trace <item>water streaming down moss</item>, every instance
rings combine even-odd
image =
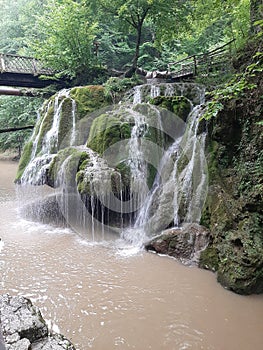
[[[99,86],[82,87],[69,90],[63,90],[46,102],[42,109],[42,114],[31,140],[25,148],[25,152],[21,161],[17,179],[34,184],[48,184],[56,188],[56,179],[62,168],[66,167],[66,174],[59,174],[66,179],[72,173],[72,179],[66,183],[71,186],[75,185],[84,202],[88,202],[84,196],[91,198],[98,195],[99,189],[94,190],[95,186],[95,177],[100,178],[99,171],[110,174],[110,185],[113,190],[113,194],[125,201],[130,201],[130,215],[134,216],[154,182],[159,163],[164,151],[173,143],[173,137],[177,137],[181,129],[172,119],[186,119],[186,115],[192,107],[192,103],[184,96],[171,97],[176,93],[191,95],[196,103],[202,89],[193,85],[189,89],[186,84],[160,84],[155,86],[144,85],[134,89],[132,93],[134,97],[127,97],[136,103],[131,105],[126,103],[97,112],[93,113],[95,108],[104,107],[108,102],[103,93],[103,88]],[[106,164],[101,157],[108,157],[112,147],[112,153],[116,152],[122,155],[116,164]],[[169,104],[169,109],[176,110],[178,115],[167,116],[167,104]],[[73,172],[70,164],[74,163],[73,159],[78,160],[77,168]],[[86,138],[86,146],[77,149],[81,142]],[[173,136],[167,129],[175,129]],[[145,100],[152,104],[138,103]],[[164,104],[161,109],[154,105]],[[75,135],[71,136],[74,129]],[[164,96],[160,97],[163,92]]]
[[[112,227],[121,227],[132,224],[138,227],[144,226],[150,235],[168,227],[194,221],[198,222],[200,218],[206,184],[205,160],[202,154],[205,144],[205,130],[198,119],[203,110],[199,105],[203,100],[203,88],[193,84],[165,84],[151,85],[147,84],[135,88],[125,96],[125,103],[107,108],[109,101],[104,96],[103,87],[96,86],[76,88],[51,98],[43,107],[41,116],[30,141],[25,147],[16,179],[30,182],[32,178],[25,176],[26,170],[37,177],[32,182],[36,184],[46,183],[53,187],[57,186],[56,181],[63,178],[69,187],[75,187],[74,197],[81,198],[81,207],[73,198],[71,204],[62,196],[64,203],[60,204],[69,222],[74,215],[86,225],[86,216],[80,212],[88,211],[93,219],[89,223],[95,231],[96,220]],[[244,131],[242,125],[235,121],[230,129],[226,121],[227,132],[221,125],[209,126],[210,134],[207,145],[208,172],[210,176],[210,185],[207,200],[202,213],[201,223],[209,227],[212,233],[212,241],[208,248],[201,253],[200,266],[218,271],[218,278],[221,283],[231,289],[240,293],[262,292],[262,214],[260,210],[261,197],[259,187],[244,185],[245,181],[243,176],[243,190],[231,184],[226,170],[235,155],[235,146],[240,140]],[[236,201],[238,191],[248,195],[253,191],[253,202],[248,199]],[[56,140],[55,144],[47,141],[47,135],[51,135],[52,126]],[[134,230],[125,237],[136,243],[134,236],[138,233]],[[138,239],[145,240],[145,231],[141,231]],[[259,175],[260,163],[258,159],[258,167],[252,171]],[[227,136],[231,130],[235,130],[235,137]],[[143,202],[141,208],[135,205],[136,201]],[[184,122],[192,109],[186,126]],[[56,124],[53,116],[58,116]],[[146,185],[149,192],[144,192]],[[39,169],[31,170],[37,165]],[[60,108],[61,114],[56,113]],[[133,105],[126,102],[133,101]],[[136,199],[135,192],[139,194]]]
[[[99,86],[88,86],[86,87],[79,87],[69,90],[63,90],[46,101],[41,109],[39,118],[33,134],[30,140],[26,145],[19,165],[19,170],[17,174],[16,181],[19,182],[29,163],[36,157],[41,157],[47,153],[52,154],[56,154],[59,149],[72,145],[72,139],[69,135],[74,124],[73,119],[74,117],[76,123],[85,117],[88,113],[92,112],[109,104],[109,102],[104,96],[103,87]],[[76,137],[75,144],[78,144],[78,138]]]

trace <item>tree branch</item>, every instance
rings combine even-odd
[[[4,129],[0,129],[0,133],[2,133],[13,132],[23,130],[32,129],[35,127],[32,125],[28,125],[30,126],[16,127]]]

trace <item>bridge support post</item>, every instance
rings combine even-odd
[[[197,76],[197,62],[195,54],[193,57],[194,63],[194,68],[193,75],[196,76]]]
[[[5,71],[5,63],[3,54],[0,54],[0,69],[1,73]]]

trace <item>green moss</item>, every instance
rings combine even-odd
[[[184,121],[186,121],[187,117],[189,114],[191,110],[191,104],[189,100],[185,97],[183,96],[174,96],[170,97],[162,96],[158,96],[158,97],[151,99],[150,103],[157,106],[164,108],[175,114]]]
[[[48,185],[52,187],[56,187],[61,179],[59,173],[63,166],[63,164],[68,158],[68,162],[66,166],[65,173],[64,172],[65,177],[64,181],[66,181],[68,186],[75,186],[75,178],[77,173],[83,162],[85,162],[88,157],[88,153],[69,147],[58,152],[58,153],[54,158],[50,166],[47,178],[48,178]]]
[[[107,194],[108,196],[109,191],[115,195],[120,199],[120,194],[123,190],[124,187],[123,180],[120,173],[114,169],[109,167],[105,167],[105,163],[102,163],[102,167],[99,174],[103,176],[103,183],[98,183],[98,179],[95,177],[98,171],[97,167],[93,168],[92,160],[86,158],[81,164],[78,171],[76,175],[76,179],[78,192],[82,195],[94,195],[94,187],[96,190],[96,195],[100,196],[101,193],[106,198]],[[99,155],[98,160],[99,162]]]
[[[61,149],[66,147],[70,145],[70,136],[71,138],[70,132],[72,129],[72,117],[73,119],[72,112],[72,100],[69,98],[65,98],[62,105],[61,110],[61,115],[58,132],[58,148]]]
[[[89,191],[90,187],[85,180],[84,182],[84,176],[85,172],[82,170],[80,170],[76,175],[77,189],[80,194],[86,194],[90,193]],[[86,164],[87,166],[87,163]]]
[[[263,176],[263,142],[261,126],[257,124],[258,117],[263,109],[262,97],[262,78],[256,78],[258,89],[252,91],[248,94],[229,102],[225,101],[224,108],[217,117],[209,122],[208,163],[209,177],[209,191],[203,212],[201,222],[210,228],[213,239],[212,245],[218,252],[218,281],[227,288],[241,294],[263,293],[263,238],[262,234],[263,220],[262,216],[263,198],[262,192]]]
[[[127,191],[128,190],[130,186],[131,172],[130,168],[125,162],[121,162],[121,163],[117,165],[116,169],[121,175],[121,176],[123,187],[124,192],[126,188]]]
[[[19,163],[18,168],[17,174],[16,175],[15,182],[19,182],[23,173],[31,158],[32,150],[33,146],[33,142],[31,141],[25,145],[25,146],[23,150],[22,156]]]
[[[201,268],[207,269],[213,271],[217,271],[219,262],[218,253],[217,249],[211,246],[210,246],[203,250],[200,255],[199,266]]]
[[[147,184],[148,188],[152,188],[152,186],[154,182],[157,172],[157,170],[152,164],[148,164],[147,177]]]
[[[178,173],[182,173],[183,169],[185,169],[189,162],[189,157],[184,153],[183,152],[180,156],[180,159],[179,157],[177,166],[178,170]]]
[[[87,146],[102,155],[109,147],[122,140],[130,138],[131,132],[131,126],[125,117],[120,114],[116,114],[103,114],[98,117],[93,121],[88,139]]]
[[[77,87],[71,89],[70,93],[71,97],[75,100],[77,105],[78,119],[81,119],[87,115],[87,114],[106,106],[110,104],[110,101],[105,97],[104,90],[103,86],[97,85],[89,85],[91,86]]]
[[[105,95],[109,100],[114,102],[115,103],[116,103],[121,100],[125,92],[135,86],[143,83],[141,79],[137,76],[133,76],[132,78],[126,78],[110,77],[107,81],[104,86],[105,88]]]
[[[36,154],[37,154],[41,151],[42,147],[42,143],[44,138],[46,134],[51,128],[53,123],[54,111],[54,103],[52,103],[49,107],[46,113],[42,117],[40,121],[42,124],[39,136],[39,140],[38,142]],[[42,118],[44,118],[43,122],[42,123]]]
[[[209,179],[212,183],[216,178],[217,180],[218,172],[218,144],[216,141],[212,141],[209,143],[208,152],[208,162],[207,160],[208,167],[208,171]]]
[[[240,226],[242,229],[228,231],[225,236],[225,238],[219,245],[219,258],[218,281],[227,288],[241,294],[262,293],[263,291],[263,242],[262,231],[263,217],[262,215],[254,214],[254,216],[244,220]]]

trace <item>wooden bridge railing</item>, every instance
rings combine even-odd
[[[168,70],[171,74],[174,79],[178,79],[186,77],[201,75],[207,75],[213,71],[227,70],[228,61],[226,62],[228,51],[231,55],[231,44],[236,40],[234,39],[222,46],[207,53],[196,55],[189,56],[179,61],[170,63],[168,65]]]
[[[44,75],[51,75],[55,73],[50,69],[46,68],[44,68],[42,64],[39,60],[29,57],[21,56],[10,54],[6,54],[0,53],[0,72],[3,73],[11,73],[26,74],[30,74],[35,76]]]

